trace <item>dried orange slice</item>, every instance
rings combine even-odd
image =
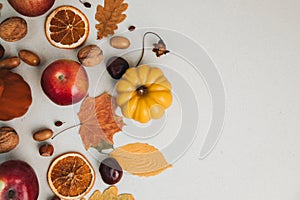
[[[89,34],[89,22],[85,14],[76,8],[71,6],[60,6],[51,12],[48,16],[45,22],[45,30],[46,36],[49,42],[54,46],[60,48],[68,49],[72,49],[77,47],[83,44],[86,40]]]
[[[49,167],[47,176],[49,185],[51,189],[60,199],[71,200],[75,199],[79,199],[85,196],[92,188],[94,184],[96,175],[94,170],[92,166],[86,158],[82,154],[74,152],[70,152],[62,155],[58,157],[51,163]]]

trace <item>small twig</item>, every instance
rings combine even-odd
[[[83,124],[81,123],[74,125],[67,128],[55,134],[51,139],[53,139],[65,131],[67,131],[68,130],[79,126]]]

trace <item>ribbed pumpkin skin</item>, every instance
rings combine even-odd
[[[7,121],[21,116],[25,114],[29,108],[32,102],[31,90],[30,87],[24,80],[20,75],[4,69],[0,69],[0,74],[0,120]]]
[[[122,113],[126,118],[130,118],[142,123],[145,123],[152,119],[157,119],[162,117],[166,108],[167,108],[172,104],[172,100],[171,85],[160,69],[156,67],[151,67],[147,65],[142,65],[136,68],[129,68],[116,85],[117,97],[117,104],[121,107]]]

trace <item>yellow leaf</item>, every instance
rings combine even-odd
[[[115,158],[123,169],[134,175],[143,176],[153,176],[157,175],[172,165],[168,164],[164,157],[160,151],[154,147],[148,144],[140,143],[132,143],[134,144],[129,144],[120,147],[111,152],[110,155],[111,157]]]
[[[98,200],[117,200],[118,196],[118,190],[116,186],[112,186],[108,188],[103,192],[103,193],[100,199]]]
[[[134,198],[132,194],[121,194],[119,195],[117,200],[134,200]]]
[[[100,200],[101,196],[101,192],[98,190],[97,190],[90,196],[89,200]]]

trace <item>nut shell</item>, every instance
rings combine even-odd
[[[17,133],[13,128],[9,127],[1,127],[0,130],[0,153],[5,153],[10,151],[14,149],[19,143],[19,137]]]
[[[40,155],[45,157],[52,156],[54,152],[54,148],[53,145],[47,143],[42,145],[41,145],[39,149],[39,151]]]
[[[12,69],[18,67],[20,64],[20,58],[15,56],[13,57],[6,58],[0,61],[0,70],[1,68],[8,69]]]
[[[40,130],[34,133],[33,135],[33,139],[37,141],[44,141],[50,139],[53,135],[53,131],[50,129],[42,129],[44,130]]]
[[[38,66],[40,63],[40,57],[35,53],[31,51],[23,49],[24,50],[20,50],[18,54],[22,61],[23,61],[27,64],[33,66]]]
[[[23,38],[27,33],[27,23],[23,18],[19,17],[12,17],[5,19],[0,25],[0,38],[8,42],[14,42],[19,40]]]
[[[87,45],[80,50],[77,55],[78,59],[82,65],[89,67],[90,66],[94,66],[101,63],[103,59],[103,53],[101,49],[96,45]]]
[[[120,49],[127,49],[130,45],[130,40],[128,38],[121,36],[115,36],[110,39],[110,44],[113,48]]]

